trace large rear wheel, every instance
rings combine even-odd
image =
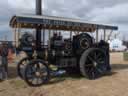
[[[87,50],[86,50],[81,57],[80,62],[80,70],[83,76],[85,76],[89,78],[90,79],[95,79],[103,75],[103,73],[104,75],[107,69],[106,63],[106,59],[107,60],[105,52],[101,49],[97,48],[91,48]]]
[[[44,62],[45,61],[39,60],[35,60],[31,61],[26,67],[25,72],[25,81],[31,86],[40,86],[48,82],[50,78],[50,70],[48,66],[49,65]]]

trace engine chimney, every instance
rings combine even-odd
[[[42,0],[36,0],[36,15],[42,15]]]
[[[40,49],[41,47],[41,26],[37,26],[39,27],[36,29],[36,43],[37,49]],[[36,15],[42,15],[42,0],[36,0]]]

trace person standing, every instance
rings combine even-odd
[[[2,72],[1,77],[2,80],[7,79],[8,75],[8,57],[7,59],[8,53],[8,47],[6,43],[7,42],[4,42],[1,47],[0,49],[1,61],[1,69],[0,67],[1,71],[1,74]]]

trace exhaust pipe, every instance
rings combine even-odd
[[[36,15],[42,15],[42,0],[36,0]]]
[[[40,27],[36,29],[36,45],[37,49],[40,49],[41,47],[41,27]],[[36,0],[36,15],[42,15],[42,0]]]

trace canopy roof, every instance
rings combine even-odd
[[[97,28],[99,29],[103,29],[118,30],[118,27],[117,26],[113,26],[100,24],[95,24],[86,22],[82,20],[67,18],[60,17],[50,16],[46,16],[42,15],[44,16],[30,15],[17,15],[13,16],[10,22],[10,26],[13,28],[18,28],[16,27],[25,28],[35,28],[50,29],[60,30],[75,31],[90,32],[94,32]]]

